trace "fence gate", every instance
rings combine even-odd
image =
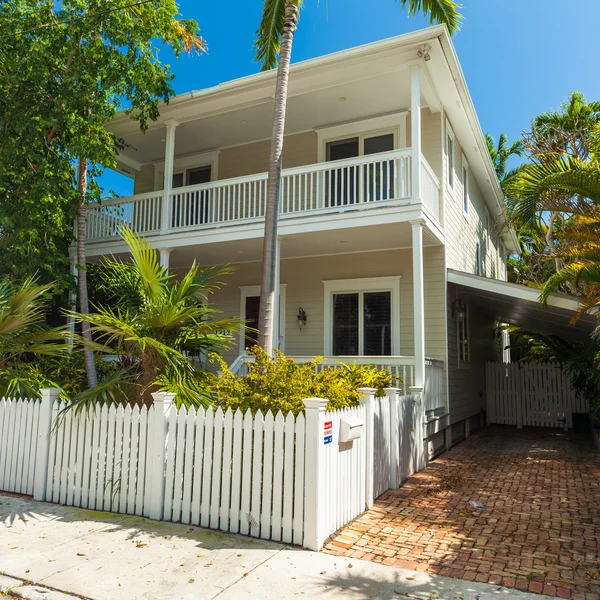
[[[562,427],[566,429],[573,428],[573,413],[588,413],[586,401],[577,395],[571,386],[569,378],[558,363],[545,363],[535,364],[488,362],[486,366],[487,410],[487,419],[489,423],[521,426]]]

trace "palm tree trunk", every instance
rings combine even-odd
[[[78,162],[78,183],[79,201],[77,221],[77,252],[78,282],[79,312],[85,315],[89,314],[89,304],[87,284],[86,257],[86,206],[88,163],[86,158],[80,158]],[[97,374],[95,366],[94,357],[92,349],[86,344],[84,347],[84,355],[87,378],[89,387],[92,388],[97,386]],[[84,339],[84,343],[92,341],[89,321],[81,321],[82,336]]]
[[[293,38],[299,13],[297,4],[287,2],[285,8],[285,20],[282,35],[276,85],[267,193],[267,199],[265,211],[265,222],[259,319],[259,345],[270,355],[273,350],[273,336],[276,301],[276,294],[280,292],[275,289],[277,232],[284,135],[290,62]]]

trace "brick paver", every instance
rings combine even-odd
[[[486,582],[520,590],[576,600],[600,600],[600,457],[594,453],[591,437],[543,429],[518,431],[512,428],[494,427],[481,431],[431,463],[427,469],[409,480],[398,490],[387,492],[376,501],[374,507],[332,537],[326,545],[325,552],[474,581]],[[485,507],[477,508],[471,502],[481,502]]]

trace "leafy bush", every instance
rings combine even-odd
[[[583,341],[568,341],[555,334],[548,335],[515,327],[509,330],[516,342],[510,348],[520,350],[523,362],[559,362],[569,376],[574,390],[590,403],[590,407],[600,418],[600,342],[595,338],[589,338]]]
[[[232,373],[225,362],[218,356],[213,357],[221,367],[222,374],[214,388],[216,405],[227,408],[266,412],[270,410],[275,414],[280,410],[285,414],[291,410],[296,415],[304,410],[303,399],[313,397],[325,398],[330,401],[326,407],[330,410],[356,405],[360,402],[357,388],[369,387],[376,388],[376,396],[384,396],[384,388],[391,386],[391,379],[389,373],[371,366],[342,364],[338,367],[327,367],[316,373],[316,368],[323,359],[319,357],[308,363],[296,363],[293,358],[287,358],[279,351],[273,359],[258,346],[252,349],[256,361],[249,364],[249,373],[244,376],[238,376]]]

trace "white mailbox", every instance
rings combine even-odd
[[[361,437],[363,429],[363,422],[359,419],[355,417],[349,417],[341,419],[340,428],[340,434],[339,441],[343,443],[352,441]]]

